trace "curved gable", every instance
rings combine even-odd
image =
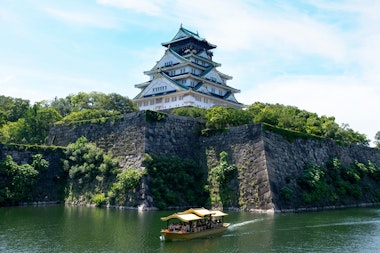
[[[204,75],[204,78],[209,80],[215,82],[223,84],[224,82],[223,80],[215,69],[214,68],[212,69]]]
[[[162,75],[157,75],[155,79],[153,79],[149,85],[144,89],[143,93],[140,94],[140,97],[145,97],[149,96],[158,95],[166,93],[170,93],[178,91],[185,90],[185,88],[166,78]]]

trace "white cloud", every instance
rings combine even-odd
[[[1,79],[0,78],[0,82],[1,86],[3,84],[5,84],[11,81],[14,77],[15,76],[9,75],[6,76]]]
[[[110,29],[120,29],[120,25],[118,20],[104,13],[100,13],[83,11],[65,10],[54,8],[44,7],[43,11],[47,13],[51,16],[57,19],[72,25],[87,25],[95,27]]]
[[[161,7],[162,4],[166,2],[167,1],[161,0],[97,0],[97,3],[121,8],[130,9],[137,12],[143,13],[148,15],[157,16],[163,15],[163,11]]]

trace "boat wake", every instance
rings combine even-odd
[[[254,219],[256,220],[251,220],[238,223],[230,225],[229,228],[229,230],[233,230],[246,225],[254,223],[265,220],[263,219]]]

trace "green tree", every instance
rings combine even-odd
[[[73,108],[73,104],[72,106],[70,99],[69,100],[70,96],[69,96],[65,98],[56,98],[52,101],[51,102],[45,101],[42,103],[44,106],[45,107],[50,107],[54,109],[63,117],[67,116],[68,115],[72,112]]]
[[[232,126],[236,126],[245,124],[252,123],[252,117],[249,111],[248,111],[237,109],[218,106],[208,109],[205,116],[207,120],[206,127],[213,129],[221,129]]]
[[[375,141],[374,142],[377,148],[380,148],[380,131],[378,131],[375,136]]]
[[[133,190],[134,189],[140,185],[142,177],[145,173],[137,170],[134,168],[128,168],[117,175],[117,181],[112,185],[111,189],[108,193],[108,197],[110,198],[110,202],[112,203],[116,202],[124,205],[127,201],[126,197],[129,191]]]
[[[273,126],[286,129],[333,139],[339,142],[365,145],[369,145],[369,141],[364,134],[361,134],[353,130],[346,124],[344,124],[340,127],[335,121],[335,117],[319,116],[317,114],[298,109],[297,107],[278,104],[267,104],[258,102],[248,106],[248,110],[251,114],[255,123],[266,123]]]
[[[184,116],[199,119],[206,119],[205,115],[206,115],[207,110],[203,108],[193,107],[183,107],[181,108],[176,108],[172,110],[172,114],[180,116]]]
[[[8,122],[14,122],[18,120],[19,118],[23,117],[24,113],[29,109],[30,104],[29,100],[26,100],[18,98],[14,98],[1,95],[0,96],[0,126],[7,123]]]
[[[114,93],[110,93],[112,94],[105,95],[105,98],[100,105],[100,107],[106,109],[104,110],[112,111],[116,111],[120,113],[120,114],[124,114],[137,111],[139,110],[137,104],[132,100],[128,98],[121,95]]]
[[[24,164],[20,165],[16,163],[10,155],[7,155],[4,159],[0,160],[0,205],[7,203],[9,204],[16,203],[22,201],[31,201],[33,197],[33,189],[37,181],[37,177],[41,171],[47,170],[49,163],[43,158],[41,154],[35,154],[32,158],[31,164]]]

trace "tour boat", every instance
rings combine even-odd
[[[223,222],[223,217],[229,214],[216,210],[209,210],[205,208],[191,208],[186,211],[175,213],[166,217],[161,218],[162,221],[167,221],[167,227],[161,230],[161,234],[160,239],[164,241],[183,240],[194,239],[194,238],[211,236],[217,234],[221,233],[227,229],[230,224]]]

